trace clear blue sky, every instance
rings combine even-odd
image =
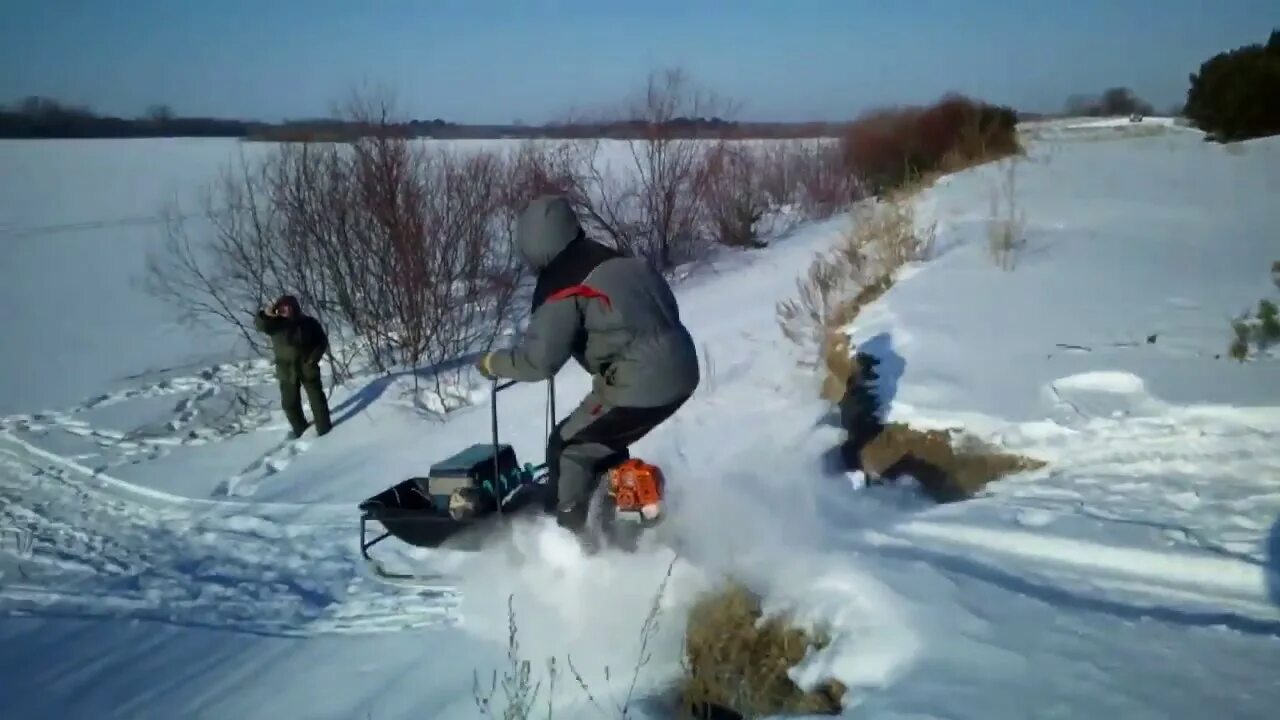
[[[274,120],[324,115],[358,83],[394,88],[403,111],[415,117],[471,122],[540,122],[565,116],[572,109],[600,108],[637,90],[650,68],[680,64],[700,83],[740,102],[742,119],[843,119],[873,105],[929,101],[951,89],[1029,110],[1059,110],[1068,94],[1125,84],[1162,110],[1184,98],[1187,78],[1209,54],[1245,43],[1263,42],[1280,21],[1278,0],[636,0],[632,2],[564,0],[0,0],[0,102],[39,94],[131,117],[160,102],[180,113]]]

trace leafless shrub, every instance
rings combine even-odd
[[[781,140],[758,142],[735,140],[721,140],[709,146],[703,157],[705,184],[703,199],[708,233],[721,244],[738,247],[763,247],[768,241],[762,234],[783,232],[801,221],[829,217],[862,197],[861,188],[844,166],[839,145],[835,141]]]
[[[511,221],[530,189],[553,180],[528,156],[509,157],[492,151],[453,152],[412,141],[392,130],[390,103],[360,96],[347,109],[365,131],[347,144],[284,143],[252,167],[242,160],[240,168],[224,175],[207,200],[203,218],[210,230],[193,239],[193,229],[181,220],[171,224],[166,247],[148,260],[150,285],[191,319],[234,323],[251,347],[260,350],[262,341],[247,327],[254,311],[270,298],[290,292],[327,326],[335,350],[333,364],[347,376],[357,358],[378,369],[434,367],[487,348],[510,317],[521,274],[510,236]],[[444,396],[437,371],[436,391],[447,408],[452,399]]]
[[[702,171],[706,180],[704,202],[713,233],[718,243],[732,247],[764,247],[766,243],[759,239],[757,225],[771,208],[772,203],[763,186],[761,151],[743,142],[721,141],[710,148],[706,155]]]
[[[666,271],[680,264],[703,257],[713,242],[701,232],[707,177],[703,157],[707,143],[678,129],[693,118],[726,115],[731,105],[691,85],[687,75],[676,68],[651,73],[640,99],[625,105],[622,113],[636,128],[635,137],[623,141],[628,152],[621,168],[610,168],[599,159],[600,140],[586,140],[578,143],[580,174],[570,194],[587,223],[595,233],[625,252],[647,258],[657,267]]]
[[[838,213],[865,196],[861,186],[845,165],[841,147],[837,142],[826,140],[791,140],[770,144],[762,150],[763,159],[759,164],[760,182],[773,208],[796,204],[804,217],[811,218],[826,218]]]

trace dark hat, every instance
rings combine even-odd
[[[287,306],[292,310],[294,314],[299,314],[301,311],[300,303],[296,297],[287,293],[278,298],[274,303],[274,307],[278,309]]]

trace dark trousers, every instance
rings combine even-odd
[[[317,433],[323,435],[331,429],[330,411],[322,382],[319,363],[298,362],[300,363],[277,363],[277,376],[280,392],[282,408],[295,435],[300,435],[308,426],[301,402],[301,391],[305,391],[312,414]]]
[[[590,501],[605,470],[629,457],[629,446],[638,441],[676,412],[688,398],[658,407],[644,408],[611,406],[599,400],[595,393],[589,393],[575,410],[555,427],[549,438],[546,453],[549,493],[546,509],[555,513],[559,524],[576,532],[585,524]]]

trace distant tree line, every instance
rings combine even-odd
[[[1069,116],[1102,117],[1128,116],[1133,114],[1148,115],[1154,114],[1153,106],[1140,98],[1130,89],[1125,87],[1112,87],[1097,96],[1079,94],[1068,97],[1065,106],[1065,113]]]
[[[83,106],[70,105],[44,97],[31,97],[9,105],[0,105],[0,139],[207,137],[240,138],[265,141],[347,141],[370,134],[372,127],[346,119],[317,118],[273,123],[248,120],[177,116],[168,105],[155,105],[140,117],[128,118],[101,114]],[[587,138],[642,139],[659,129],[668,134],[689,138],[775,138],[838,137],[847,129],[848,123],[802,123],[738,122],[715,117],[673,117],[658,124],[646,119],[567,122],[529,125],[517,122],[510,124],[460,124],[439,119],[406,121],[377,127],[378,134],[447,139],[542,138],[582,139]]]
[[[1216,54],[1202,64],[1197,72],[1190,75],[1184,115],[1212,139],[1227,142],[1280,134],[1280,30],[1273,30],[1266,45],[1250,44]]]
[[[14,104],[0,107],[0,138],[122,138],[187,136],[196,137],[243,137],[248,135],[253,124],[245,121],[210,118],[176,117],[166,105],[153,106],[142,118],[125,118],[99,114],[83,106],[72,106],[44,97],[30,97]]]

